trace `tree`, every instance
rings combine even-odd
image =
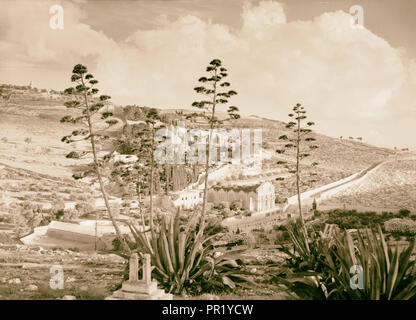
[[[77,86],[65,89],[64,93],[74,97],[74,100],[65,102],[66,107],[80,110],[82,114],[74,119],[72,116],[66,116],[61,119],[61,123],[82,124],[81,129],[73,131],[70,135],[64,136],[61,140],[62,142],[71,143],[75,141],[85,140],[90,140],[93,158],[92,171],[97,177],[108,214],[114,227],[118,238],[127,252],[131,251],[122,235],[112,212],[109,202],[108,196],[105,188],[101,168],[102,170],[103,161],[99,159],[97,151],[97,144],[109,139],[109,137],[104,130],[99,131],[93,128],[94,123],[97,122],[96,115],[101,114],[101,120],[106,120],[108,127],[115,125],[119,121],[110,118],[114,115],[110,112],[99,112],[105,106],[105,102],[112,98],[107,95],[100,95],[98,100],[96,96],[99,90],[93,86],[99,82],[93,78],[92,74],[88,73],[87,67],[77,63],[73,68],[71,80]],[[84,174],[90,173],[86,171]]]
[[[209,153],[213,128],[219,123],[215,116],[215,113],[217,105],[228,104],[228,99],[237,94],[237,92],[233,90],[226,90],[226,88],[230,87],[230,83],[223,80],[228,76],[227,69],[222,66],[222,62],[218,59],[213,59],[206,68],[207,76],[200,77],[198,81],[204,85],[193,88],[196,92],[208,97],[209,100],[204,100],[193,102],[192,106],[208,111],[209,115],[207,117],[209,125],[209,133],[207,138],[206,149],[205,178],[204,185],[203,202],[201,216],[201,223],[202,225],[200,229],[202,233],[204,227],[207,201],[208,180],[209,172]],[[236,118],[238,108],[234,106],[229,106],[228,112],[232,117]]]
[[[298,103],[292,109],[293,113],[290,113],[289,116],[292,120],[285,127],[293,130],[294,135],[290,137],[283,135],[279,137],[279,140],[288,142],[282,147],[284,148],[275,151],[280,154],[283,153],[287,150],[295,150],[296,162],[295,168],[293,170],[289,170],[290,173],[294,173],[296,176],[296,184],[299,215],[304,235],[307,240],[308,236],[302,212],[302,207],[300,194],[301,176],[300,164],[302,160],[310,156],[311,155],[303,150],[303,146],[317,140],[309,135],[313,132],[310,128],[316,123],[312,122],[306,122],[307,128],[303,127],[303,123],[307,118],[305,108]],[[316,145],[309,145],[309,150],[313,150],[319,147]],[[319,164],[313,161],[312,166],[314,167]],[[285,168],[289,169],[288,164]],[[308,241],[305,242],[307,245]]]

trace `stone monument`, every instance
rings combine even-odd
[[[121,289],[114,292],[111,296],[106,298],[106,300],[172,300],[172,294],[167,294],[161,289],[157,289],[157,281],[151,279],[151,275],[152,269],[150,255],[146,254],[143,255],[142,278],[140,281],[138,278],[138,256],[135,252],[130,256],[129,271],[129,280],[124,282]]]

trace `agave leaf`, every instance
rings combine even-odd
[[[222,276],[222,282],[226,285],[230,287],[231,289],[235,289],[236,285],[235,284],[230,278],[226,276]]]
[[[154,254],[153,255],[155,262],[156,267],[160,268],[159,269],[163,270],[164,273],[166,273],[166,270],[162,262],[161,252],[158,247],[158,242],[156,236],[157,235],[153,235],[151,241],[152,245]]]
[[[185,263],[184,272],[187,279],[189,276],[190,270],[191,270],[195,261],[196,253],[202,249],[201,242],[201,235],[200,237],[198,232],[198,234],[195,239],[195,240],[192,244],[191,249]]]
[[[180,232],[178,238],[178,266],[179,274],[182,274],[184,268],[185,258],[185,248],[186,244],[185,243],[186,239],[186,235],[184,232]]]
[[[160,237],[161,235],[161,245],[164,256],[169,272],[169,273],[174,274],[175,270],[173,265],[170,253],[168,241],[166,235],[167,234],[163,231],[162,230]]]
[[[386,267],[387,273],[389,273],[390,267],[389,257],[387,245],[385,241],[385,239],[381,229],[380,225],[378,225],[378,230],[380,235],[382,247],[383,247],[383,250],[386,263]]]
[[[147,238],[143,236],[143,233],[138,231],[135,226],[131,223],[128,223],[128,227],[129,227],[132,234],[136,241],[145,251],[146,252],[150,254],[153,254],[153,251],[151,246]]]
[[[175,234],[177,234],[176,230],[175,232],[175,223],[176,217],[178,214],[174,215],[176,216],[170,219],[169,233],[168,245],[169,251],[169,255],[171,259],[172,266],[176,272],[177,271],[178,271],[177,259],[176,258],[177,251],[175,247],[175,238]]]
[[[391,298],[397,277],[399,265],[399,252],[398,254],[399,249],[398,246],[397,246],[393,256],[393,258],[390,271],[388,274],[387,296],[387,299],[390,300]]]
[[[239,250],[234,250],[230,252],[228,252],[217,257],[216,260],[217,262],[222,260],[225,259],[235,259],[241,256],[241,252],[242,253],[246,251],[246,249],[237,249]]]
[[[228,265],[232,267],[238,268],[239,266],[239,265],[235,260],[231,259],[226,259],[223,261],[218,263],[217,265],[220,266]]]

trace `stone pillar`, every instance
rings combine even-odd
[[[133,282],[137,282],[138,280],[138,256],[136,252],[133,252],[130,258],[129,267],[129,281]]]
[[[133,253],[130,258],[129,280],[123,283],[121,289],[116,291],[109,297],[105,300],[172,300],[172,294],[167,294],[161,289],[157,289],[157,282],[151,279],[151,274],[152,268],[150,254],[143,254],[143,265],[142,269],[143,275],[142,279],[138,281],[138,257],[137,253]]]
[[[151,283],[151,274],[152,270],[151,263],[151,258],[149,254],[144,254],[143,259],[143,268],[142,270],[143,276],[142,280],[145,284],[150,285]]]

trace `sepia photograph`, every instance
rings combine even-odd
[[[8,301],[102,300],[103,306],[116,306],[121,300],[133,302],[162,319],[262,319],[286,301],[416,300],[416,18],[416,0],[0,0],[0,306]],[[158,300],[157,304],[140,305],[141,300]]]

